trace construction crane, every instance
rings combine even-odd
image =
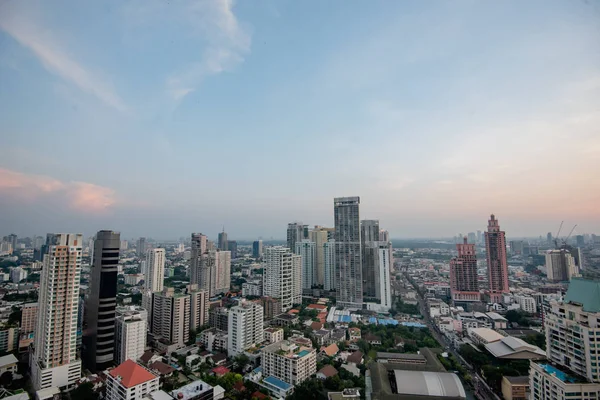
[[[564,223],[564,219],[560,224],[559,229],[554,239],[555,247],[557,249],[559,248],[558,243],[558,238],[559,236]]]
[[[577,226],[577,224],[575,224],[573,228],[571,230],[568,235],[563,241],[563,245],[566,245],[568,240],[572,234],[574,230]]]

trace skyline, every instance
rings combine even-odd
[[[254,4],[226,1],[190,1],[174,6],[157,0],[82,4],[74,2],[7,2],[0,4],[0,105],[0,201],[2,234],[37,235],[49,232],[83,232],[88,236],[102,229],[116,230],[128,237],[177,238],[201,231],[213,239],[224,225],[231,239],[283,238],[289,221],[333,227],[333,197],[361,196],[361,219],[379,219],[392,238],[448,237],[484,229],[490,213],[496,214],[508,238],[554,234],[563,219],[566,228],[579,224],[573,234],[600,232],[600,181],[594,176],[600,165],[600,53],[598,49],[600,6],[583,2],[535,1],[482,3],[467,1],[433,5],[413,2],[349,3],[342,8],[327,4],[262,1]]]

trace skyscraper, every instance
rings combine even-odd
[[[228,239],[227,246],[227,250],[231,252],[231,257],[232,259],[236,259],[238,257],[237,254],[237,241],[229,240]]]
[[[300,304],[302,301],[302,273],[301,256],[292,253],[289,249],[280,246],[266,247],[264,254],[265,265],[263,277],[263,295],[278,299],[281,303],[282,312],[286,312],[295,304]]]
[[[129,359],[136,360],[144,354],[146,345],[147,327],[147,310],[137,306],[116,307],[115,328],[115,360],[116,364],[120,364]]]
[[[141,258],[145,256],[147,248],[146,239],[145,237],[140,237],[137,242],[136,249],[137,256]]]
[[[254,258],[258,258],[262,257],[263,253],[263,242],[262,240],[258,240],[253,242],[253,256]]]
[[[90,293],[86,301],[85,314],[85,322],[83,344],[83,354],[86,367],[93,373],[107,369],[113,365],[115,328],[115,315],[117,288],[117,281],[120,245],[120,234],[112,231],[102,230],[97,233],[94,243],[94,256],[90,276]]]
[[[200,327],[208,323],[209,314],[208,299],[208,291],[204,290],[199,290],[196,284],[187,285],[186,292],[190,297],[190,329],[196,330]]]
[[[207,237],[201,233],[192,233],[191,236],[190,267],[190,284],[196,284],[200,287],[202,287],[201,279],[202,265],[201,266],[202,259],[202,255],[207,252]]]
[[[305,225],[300,222],[295,222],[293,223],[288,223],[287,232],[287,246],[291,252],[295,252],[296,246],[296,242],[301,241],[304,237],[304,229]]]
[[[364,283],[365,295],[373,300],[378,304],[381,311],[386,311],[390,309],[392,305],[391,294],[391,287],[390,270],[391,264],[390,247],[388,242],[370,241],[366,241],[363,250],[363,258],[364,266],[363,271],[368,271],[368,278],[364,279]]]
[[[218,234],[218,249],[222,251],[227,251],[228,249],[228,245],[227,234],[224,230],[224,227],[222,232]]]
[[[452,301],[457,302],[474,301],[476,302],[480,301],[480,295],[478,283],[477,268],[477,264],[475,244],[469,244],[465,237],[463,244],[456,244],[458,256],[451,259],[450,264],[450,280]]]
[[[577,235],[576,238],[576,245],[579,247],[584,247],[585,245],[585,237],[582,235]]]
[[[316,254],[315,243],[306,239],[304,239],[296,243],[295,253],[302,257],[301,261],[302,265],[302,289],[310,289],[315,284],[316,270]]]
[[[82,250],[83,235],[79,234],[48,234],[43,257],[43,267],[40,281],[38,318],[35,333],[35,343],[31,357],[31,365],[32,381],[36,390],[54,387],[70,387],[81,377],[81,362],[77,357],[77,326]]]
[[[337,288],[335,277],[335,270],[336,266],[335,259],[335,241],[332,239],[326,242],[323,246],[324,252],[324,290],[336,290]]]
[[[380,231],[378,220],[363,220],[360,222],[361,232],[361,247],[363,291],[366,296],[370,298],[376,298],[376,292],[379,288],[378,259],[378,246]],[[367,243],[369,246],[369,250],[367,250]]]
[[[165,248],[156,248],[148,250],[146,258],[146,271],[144,272],[145,278],[145,282],[144,287],[152,292],[158,292],[162,291],[164,284],[165,251]]]
[[[505,232],[500,230],[499,222],[492,213],[488,225],[488,229],[485,233],[485,237],[487,257],[490,298],[492,302],[500,302],[503,293],[509,293],[508,272],[506,249]]]
[[[579,271],[575,259],[568,249],[560,249],[548,250],[546,253],[546,264],[545,262],[548,280],[555,282],[570,281],[572,277],[579,276]]]
[[[362,276],[361,253],[361,246],[359,208],[360,201],[359,197],[343,197],[334,199],[335,243],[336,278],[338,289],[336,294],[338,303],[343,306],[362,308],[363,298]]]
[[[231,270],[231,253],[228,251],[219,251],[211,250],[201,255],[199,262],[196,265],[193,278],[191,281],[192,284],[197,284],[199,289],[208,291],[210,298],[218,294],[228,292],[230,288]]]
[[[243,302],[237,306],[230,308],[228,315],[228,356],[233,357],[258,344],[264,342],[264,329],[263,325],[264,321],[263,308],[261,304],[252,302]]]
[[[553,236],[551,232],[548,232],[547,235],[547,244],[550,246],[552,246],[553,238]]]
[[[315,243],[315,276],[314,280],[316,285],[324,285],[324,245],[327,241],[328,232],[327,228],[324,228],[320,226],[315,226],[313,230],[309,233],[309,237],[311,241]]]
[[[161,292],[153,294],[152,321],[151,330],[154,335],[162,338],[173,344],[183,347],[189,339],[190,321],[190,296],[188,295],[174,292],[174,288],[168,287]]]

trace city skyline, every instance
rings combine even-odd
[[[0,208],[0,227],[21,236],[53,231],[93,233],[109,227],[129,237],[148,236],[162,239],[185,236],[201,227],[204,232],[219,232],[224,224],[231,238],[282,237],[285,225],[292,219],[333,227],[330,198],[358,194],[364,202],[362,216],[383,221],[393,237],[441,237],[485,228],[481,221],[491,213],[502,216],[503,228],[512,236],[534,236],[555,230],[561,220],[579,224],[576,233],[600,231],[600,183],[593,174],[600,166],[597,105],[600,101],[600,56],[597,49],[599,7],[585,2],[534,1],[428,3],[383,2],[376,4],[356,2],[346,5],[261,1],[258,5],[218,0],[175,7],[159,1],[94,4],[30,2],[4,2],[0,14],[0,73],[4,77],[0,105],[3,133],[0,137]],[[370,163],[350,162],[368,154]],[[217,175],[207,167],[219,165]]]

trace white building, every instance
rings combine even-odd
[[[279,246],[269,247],[264,249],[264,257],[265,265],[263,277],[263,295],[279,299],[283,313],[292,308],[294,304],[300,304],[302,301],[302,273],[301,256],[292,253],[289,249]]]
[[[335,240],[330,240],[323,244],[324,254],[324,290],[336,290],[335,271]]]
[[[227,347],[229,357],[232,357],[264,341],[263,312],[263,308],[260,304],[251,302],[244,302],[239,305],[234,307],[229,310],[228,323],[228,343]]]
[[[264,331],[264,340],[268,343],[270,344],[278,342],[284,340],[284,331],[282,328],[274,327],[269,327],[271,328],[266,328]]]
[[[253,282],[246,282],[242,284],[242,296],[246,297],[247,296],[262,296],[262,279],[261,281]]]
[[[128,285],[137,286],[143,279],[144,281],[144,275],[140,273],[141,274],[125,274],[124,277],[125,284]]]
[[[228,336],[227,332],[221,331],[215,328],[210,328],[201,332],[199,336],[200,344],[201,342],[207,351],[212,352],[218,352],[227,350],[228,342]]]
[[[301,256],[302,270],[302,289],[311,289],[316,281],[316,258],[315,243],[306,239],[296,242],[295,253]]]
[[[316,373],[316,353],[315,348],[299,345],[288,340],[283,340],[264,347],[262,353],[262,364],[263,376],[267,377],[272,376],[292,385],[297,385]]]
[[[174,292],[174,288],[168,287],[161,292],[153,294],[153,299],[151,332],[156,336],[158,336],[179,347],[184,347],[189,338],[190,320],[190,295],[178,293]]]
[[[129,306],[125,307],[116,307],[115,330],[115,362],[120,364],[129,359],[136,360],[143,355],[146,346],[147,326],[147,311],[141,307],[135,306]]]
[[[70,387],[81,377],[81,361],[77,356],[77,329],[81,265],[83,238],[82,234],[48,234],[46,252],[43,256],[44,264],[40,280],[38,319],[36,324],[34,348],[30,360],[32,380],[35,389],[39,390],[54,387]]]
[[[18,267],[16,267],[10,269],[10,273],[11,281],[14,283],[18,283],[23,280],[27,278],[28,275],[26,270],[22,268]]]
[[[165,258],[165,249],[161,248],[157,248],[148,250],[146,258],[146,271],[144,271],[145,283],[144,287],[153,292],[158,292],[162,291],[164,286]]]
[[[106,383],[106,400],[141,400],[151,393],[159,390],[159,377],[153,374],[140,365],[131,360],[127,360],[109,372]]]
[[[521,295],[515,295],[514,298],[515,302],[520,305],[520,309],[528,313],[535,314],[537,311],[537,306],[536,301],[533,297],[529,296]]]

